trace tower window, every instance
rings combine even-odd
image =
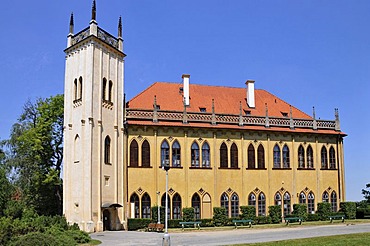
[[[104,160],[105,164],[110,164],[110,147],[111,141],[109,136],[108,135],[105,139],[104,152]]]
[[[113,83],[110,79],[109,84],[108,99],[109,102],[112,102],[112,95]]]
[[[107,82],[106,78],[103,78],[102,93],[102,100],[106,100],[106,96]]]

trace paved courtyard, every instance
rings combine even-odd
[[[171,242],[172,246],[204,245],[208,246],[223,245],[228,245],[246,243],[250,243],[274,241],[291,239],[308,238],[312,237],[336,235],[357,233],[366,232],[370,232],[370,223],[362,224],[348,224],[337,223],[323,226],[296,226],[272,229],[240,228],[242,229],[219,231],[198,231],[170,232]],[[107,231],[105,232],[95,233],[90,236],[94,239],[97,239],[101,241],[103,246],[110,245],[118,246],[129,245],[162,245],[162,241],[163,233],[149,232],[117,231]]]

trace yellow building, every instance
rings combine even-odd
[[[338,111],[335,109],[335,120],[320,120],[308,115],[265,90],[255,89],[254,81],[249,80],[239,88],[190,84],[190,75],[182,75],[182,82],[172,83],[156,82],[127,102],[124,102],[124,59],[121,18],[118,23],[118,36],[114,36],[99,27],[96,18],[96,4],[93,0],[91,20],[88,27],[74,34],[73,14],[71,18],[66,52],[64,123],[64,176],[63,211],[69,223],[78,223],[84,231],[118,230],[126,227],[127,218],[150,218],[152,206],[159,204],[164,205],[165,195],[165,173],[162,169],[162,165],[169,165],[169,198],[170,218],[180,218],[183,207],[194,207],[198,218],[212,218],[213,207],[226,207],[230,217],[238,215],[240,205],[254,205],[258,215],[266,215],[269,205],[281,204],[283,214],[290,213],[294,203],[307,203],[309,212],[314,212],[318,202],[326,201],[331,203],[333,210],[337,211],[339,202],[345,201],[343,139],[346,135],[340,129]]]

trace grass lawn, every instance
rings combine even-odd
[[[321,237],[310,238],[278,241],[268,242],[263,243],[243,244],[233,245],[236,246],[240,246],[249,245],[247,246],[256,245],[273,246],[277,245],[292,246],[307,246],[305,245],[314,246],[320,246],[327,245],[331,246],[340,245],[354,245],[358,246],[365,245],[370,245],[370,233],[360,233],[358,234],[353,234],[341,235]]]

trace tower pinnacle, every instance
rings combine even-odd
[[[69,29],[69,33],[72,34],[74,33],[74,22],[73,13],[72,11],[70,18]]]
[[[121,38],[122,36],[122,20],[120,15],[118,25],[118,37]]]
[[[93,0],[92,7],[92,15],[91,20],[94,20],[95,22],[96,18],[96,2],[97,1]]]

